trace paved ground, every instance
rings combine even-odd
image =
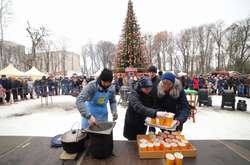
[[[19,102],[14,104],[0,106],[0,136],[38,136],[51,137],[68,131],[75,122],[80,122],[80,116],[75,107],[75,99],[71,96],[57,96],[53,98],[53,104],[49,101],[49,105],[41,105],[41,100],[37,99]],[[242,98],[235,98],[238,99],[242,99],[246,100],[248,105],[247,112],[233,111],[220,109],[221,100],[221,96],[212,96],[213,103],[213,107],[198,107],[198,112],[196,116],[196,124],[189,120],[185,123],[183,134],[189,139],[225,139],[250,140],[250,99]],[[114,139],[119,140],[125,140],[122,134],[123,130],[123,126],[126,109],[120,105],[118,106],[119,118],[114,129]]]

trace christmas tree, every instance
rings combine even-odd
[[[139,31],[139,26],[136,19],[135,14],[133,10],[133,5],[131,1],[132,0],[128,0],[128,7],[127,14],[123,28],[122,33],[120,40],[118,44],[118,48],[116,58],[115,64],[115,68],[118,68],[122,69],[129,67],[136,68],[144,70],[146,68],[147,68],[148,63],[148,59],[146,58],[144,48],[144,44]]]

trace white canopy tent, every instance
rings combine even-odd
[[[0,75],[12,76],[16,76],[19,77],[24,76],[24,72],[22,72],[17,69],[11,64],[8,65],[8,66],[1,70],[0,71]]]
[[[24,73],[26,74],[23,74],[27,77],[30,77],[34,80],[43,78],[41,77],[43,76],[48,76],[44,73],[40,72],[37,68],[33,66],[31,69]]]

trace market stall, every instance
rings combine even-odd
[[[37,80],[42,78],[42,76],[48,76],[44,73],[40,72],[37,68],[33,66],[31,69],[24,73],[26,74],[23,74],[27,77],[31,77],[33,81],[34,80]]]
[[[9,64],[9,65],[1,70],[0,71],[0,75],[5,75],[9,77],[9,76],[13,76],[20,77],[24,76],[24,73],[15,68],[12,64]]]

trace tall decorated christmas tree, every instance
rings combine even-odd
[[[145,55],[144,46],[144,44],[139,30],[139,26],[136,19],[135,14],[133,10],[133,5],[131,1],[132,0],[128,0],[128,7],[127,14],[123,28],[122,33],[120,40],[118,44],[118,48],[116,57],[115,62],[115,69],[122,70],[126,69],[127,68],[136,68],[140,71],[144,71],[148,64],[148,60]]]

